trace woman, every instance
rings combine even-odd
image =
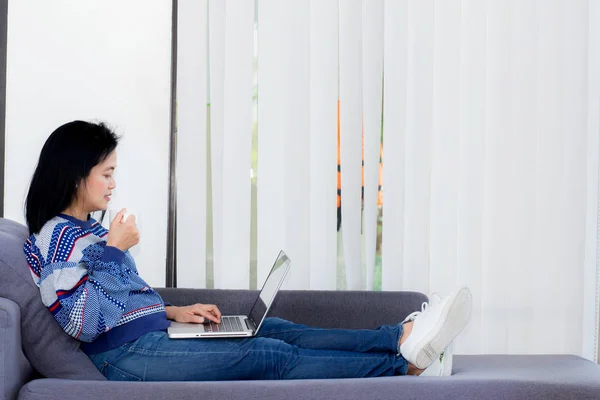
[[[42,300],[64,331],[81,342],[81,348],[106,377],[116,380],[212,380],[334,378],[419,374],[432,363],[463,329],[470,315],[471,295],[466,287],[412,314],[401,323],[372,330],[331,330],[310,328],[277,318],[267,318],[257,337],[246,339],[169,339],[166,332],[171,321],[201,323],[206,319],[219,323],[221,314],[216,304],[196,304],[184,307],[166,306],[161,297],[139,276],[135,263],[128,250],[140,241],[134,215],[124,218],[125,210],[121,210],[107,230],[89,216],[93,212],[106,209],[116,185],[113,174],[117,166],[116,150],[118,138],[106,125],[75,121],[61,126],[50,135],[42,149],[26,200],[26,217],[30,232],[24,248],[33,279],[40,288]]]

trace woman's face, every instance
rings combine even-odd
[[[100,210],[106,210],[112,194],[112,190],[117,186],[114,177],[114,173],[117,161],[116,151],[113,151],[103,162],[93,167],[83,186],[80,186],[79,197],[82,202],[82,208],[88,213]]]

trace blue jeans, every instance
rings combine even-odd
[[[210,381],[225,380],[347,378],[398,375],[406,375],[408,363],[398,352],[398,343],[403,331],[402,325],[383,326],[373,330],[355,330],[311,328],[277,318],[266,318],[257,337],[234,339],[169,339],[165,331],[157,331],[146,334],[136,340],[109,351],[89,356],[98,369],[110,380],[159,381]]]

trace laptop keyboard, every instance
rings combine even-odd
[[[221,324],[212,323],[211,321],[210,325],[205,326],[205,332],[237,332],[245,330],[240,322],[240,317],[228,317],[226,316],[221,318]]]

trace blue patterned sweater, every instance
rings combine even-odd
[[[171,323],[167,320],[163,300],[139,275],[131,255],[111,246],[106,246],[108,231],[94,219],[83,221],[61,214],[45,224],[39,233],[31,235],[24,244],[24,250],[33,279],[40,289],[43,304],[47,307],[66,333],[82,342],[81,349],[88,354],[104,352],[136,339],[148,332],[166,329]]]

